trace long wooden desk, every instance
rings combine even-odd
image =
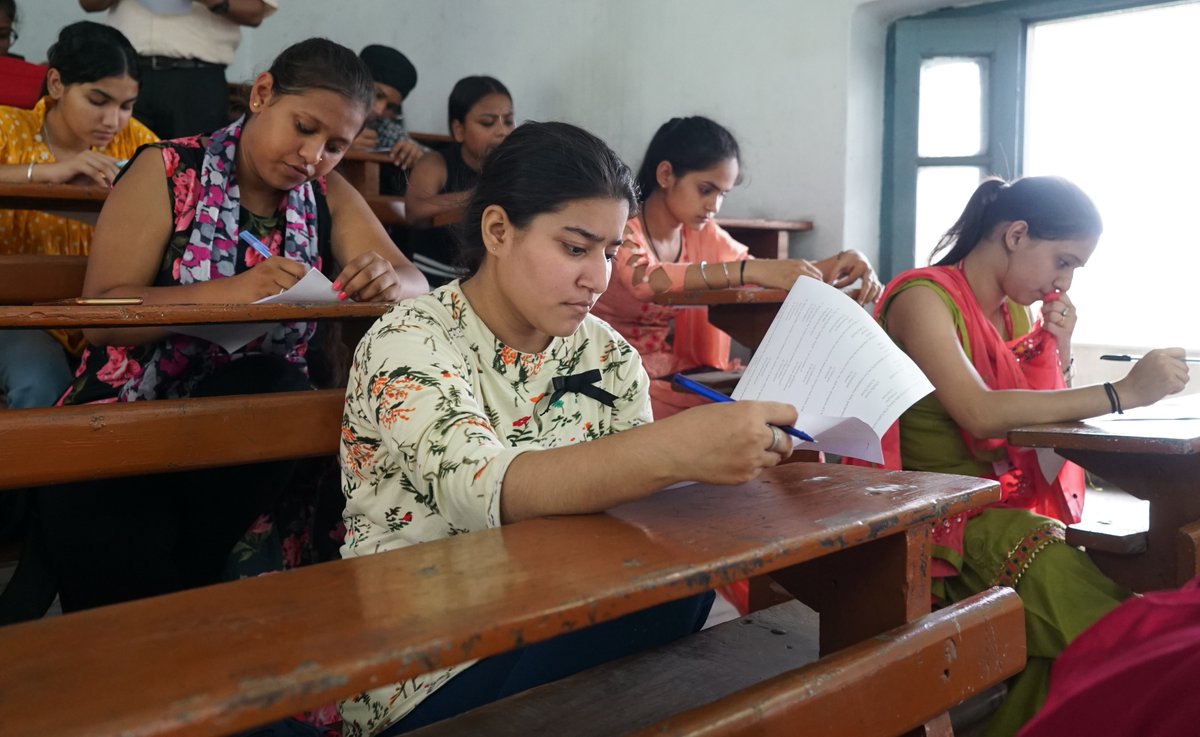
[[[821,613],[821,652],[830,652],[926,614],[929,609],[929,533],[934,519],[990,503],[999,496],[995,483],[982,479],[795,463],[769,470],[741,487],[694,486],[668,490],[603,514],[540,519],[374,555],[2,628],[0,647],[6,666],[0,670],[0,707],[6,735],[193,735],[231,733],[376,686],[475,658],[484,657],[753,575],[771,573]]]
[[[1107,417],[1084,421],[1033,426],[1010,431],[1008,438],[1014,445],[1048,448],[1141,499],[1149,500],[1150,523],[1146,552],[1126,555],[1091,551],[1091,556],[1106,575],[1137,591],[1177,587],[1200,572],[1192,539],[1180,533],[1181,528],[1200,520],[1200,396],[1164,402],[1158,406],[1129,411],[1124,418]],[[1137,419],[1174,415],[1186,419]]]
[[[40,305],[30,306],[0,306],[0,328],[48,329],[53,328],[126,327],[302,321],[311,320],[377,318],[393,306],[381,303],[325,303],[320,304],[248,304],[158,305],[113,306]]]
[[[0,305],[28,305],[42,301],[50,301],[79,295],[82,289],[87,263],[87,256],[7,255],[0,255]]]
[[[711,324],[730,335],[734,340],[750,349],[756,348],[764,337],[788,292],[780,289],[738,288],[734,289],[704,290],[662,294],[654,297],[657,304],[690,307],[707,307],[708,319]]]
[[[74,210],[82,212],[100,212],[109,190],[98,186],[86,186],[65,184],[21,183],[0,183],[0,209],[67,210]]]

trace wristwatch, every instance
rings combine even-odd
[[[230,4],[230,0],[221,0],[216,4],[209,7],[209,11],[217,15],[224,15],[228,13]]]

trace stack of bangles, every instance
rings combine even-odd
[[[703,282],[709,290],[716,288],[710,282],[706,272],[707,261],[701,260],[699,263],[699,269]],[[720,262],[722,267],[723,274],[726,280],[726,284],[722,288],[730,288],[734,286],[728,268],[728,262]],[[745,260],[741,260],[739,270],[739,285],[745,285]]]

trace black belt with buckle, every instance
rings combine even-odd
[[[144,69],[159,70],[184,69],[218,68],[224,69],[226,65],[201,60],[193,58],[184,58],[160,56],[138,56],[138,62],[140,67]]]

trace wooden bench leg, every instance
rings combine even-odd
[[[1188,580],[1200,574],[1200,520],[1180,527],[1179,532],[1177,549],[1178,555],[1177,569],[1179,578]]]

